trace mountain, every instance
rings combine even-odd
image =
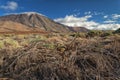
[[[18,30],[22,31],[20,30],[25,31],[30,31],[34,30],[35,32],[35,30],[39,31],[43,30],[41,31],[56,32],[68,32],[70,31],[67,26],[65,26],[56,22],[55,22],[52,20],[41,14],[33,12],[26,12],[24,13],[18,14],[14,14],[3,16],[0,17],[0,31],[2,30],[7,31],[11,31],[12,28],[13,31],[17,31],[15,30],[20,31]]]
[[[33,30],[29,28],[29,27],[19,23],[17,23],[10,21],[0,21],[0,31],[5,32],[19,31],[28,31]]]
[[[84,28],[86,27],[68,27],[71,31],[76,32],[89,32],[91,30]]]

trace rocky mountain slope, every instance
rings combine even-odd
[[[9,31],[14,28],[14,30],[24,30],[22,31],[26,30],[24,31],[29,30],[33,30],[33,29],[37,30],[41,30],[51,32],[68,32],[70,31],[67,26],[65,26],[61,24],[57,23],[50,19],[45,16],[38,13],[32,12],[25,12],[27,13],[15,14],[14,14],[3,16],[0,17],[0,31],[4,30],[4,31],[8,30],[6,31],[10,30]],[[3,28],[4,27],[6,28]],[[20,28],[22,29],[19,29]]]
[[[90,30],[83,27],[69,27],[70,30],[74,32],[89,32]]]

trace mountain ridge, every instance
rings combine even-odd
[[[90,30],[84,27],[76,26],[78,27],[68,27],[71,31],[76,32],[89,32]]]
[[[4,16],[1,16],[0,18],[0,22],[9,21],[16,23],[23,24],[20,26],[24,25],[30,27],[28,28],[32,28],[35,29],[33,28],[39,29],[44,31],[53,32],[70,32],[69,28],[66,26],[56,22],[49,18],[45,16],[44,16],[41,14],[34,12],[24,12],[26,13],[16,14],[12,14]],[[1,28],[2,26],[3,25],[0,26]],[[11,23],[10,25],[12,25]]]

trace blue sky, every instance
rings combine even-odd
[[[120,28],[120,0],[0,0],[0,16],[12,13],[32,12],[37,12],[43,14],[56,21],[66,25],[73,26],[86,26],[86,28],[95,29],[115,29]]]

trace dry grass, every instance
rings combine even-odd
[[[64,39],[61,37],[59,35],[57,39],[55,36],[44,39],[30,42],[27,46],[22,47],[14,49],[15,48],[5,48],[0,50],[0,77],[4,79],[3,80],[7,78],[15,80],[120,80],[120,37],[118,36],[111,36],[103,38],[102,37],[92,38],[86,39],[88,38],[76,38],[64,37]],[[32,37],[26,37],[29,38],[24,40],[27,40],[31,38]]]

